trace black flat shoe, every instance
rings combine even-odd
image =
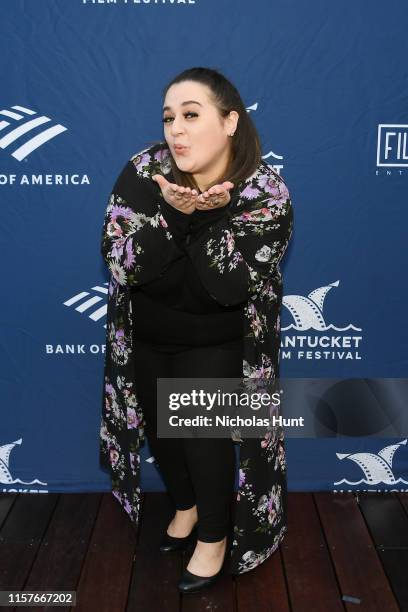
[[[194,593],[211,586],[222,576],[229,566],[229,554],[231,543],[231,538],[229,534],[227,537],[226,550],[225,550],[223,562],[219,571],[215,575],[208,577],[204,577],[196,575],[185,569],[178,584],[179,591],[183,593]]]
[[[197,526],[195,525],[189,535],[185,537],[179,538],[171,536],[166,532],[162,538],[159,548],[160,552],[169,552],[185,550],[195,539],[197,534]]]
[[[185,593],[196,592],[200,591],[205,588],[212,586],[218,579],[223,573],[224,569],[224,563],[219,571],[215,575],[208,577],[204,577],[196,575],[190,572],[186,568],[184,571],[181,579],[178,584],[178,588],[180,592]]]

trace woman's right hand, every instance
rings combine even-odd
[[[151,178],[157,182],[161,190],[163,197],[167,203],[186,214],[192,214],[195,210],[198,194],[195,189],[192,190],[188,187],[179,186],[175,183],[170,183],[163,175],[157,174],[152,176]]]

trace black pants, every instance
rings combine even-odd
[[[176,378],[181,377],[215,377],[232,377],[240,378],[242,374],[242,339],[220,345],[190,347],[186,350],[169,345],[159,347],[134,338],[133,347],[133,355],[135,359],[135,374],[139,398],[146,422],[146,434],[150,448],[158,464],[169,494],[178,510],[188,509],[197,504],[198,520],[198,539],[205,542],[215,542],[223,539],[229,530],[229,511],[235,480],[235,454],[234,443],[231,438],[157,438],[157,390],[156,386],[158,377]]]

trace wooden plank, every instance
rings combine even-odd
[[[366,610],[370,612],[399,612],[399,607],[383,569],[382,565],[357,503],[352,494],[344,494],[338,495],[329,492],[315,494],[316,503],[340,586],[343,595],[355,597],[360,600],[359,610]],[[346,609],[356,611],[355,603],[346,603]]]
[[[181,570],[182,552],[163,553],[159,551],[160,540],[174,514],[167,493],[146,493],[141,520],[141,528],[139,540],[135,552],[135,558],[132,579],[129,594],[129,610],[152,611],[156,612],[160,609],[167,612],[178,611],[180,606],[180,596],[177,586]]]
[[[359,496],[359,505],[368,526],[386,575],[401,609],[408,610],[408,582],[406,578],[408,565],[408,504],[406,509],[398,494],[394,493],[386,494],[365,493]],[[408,503],[408,499],[404,493],[405,498]]]
[[[407,514],[408,514],[408,493],[398,493],[397,496],[401,504],[404,508]]]
[[[0,530],[0,546],[1,550],[0,561],[0,590],[22,590],[48,524],[58,500],[60,494],[30,494],[20,493],[12,506],[12,510],[7,516]]]
[[[134,529],[126,513],[111,493],[104,493],[102,501],[85,559],[83,564],[77,591],[77,604],[71,608],[72,612],[121,612],[125,609],[134,553],[136,536]]]
[[[290,609],[283,567],[283,560],[281,552],[281,545],[272,555],[270,558],[254,569],[246,573],[240,575],[235,578],[237,610],[240,612],[246,612],[249,610],[256,610],[256,612],[289,612]]]
[[[359,494],[359,505],[367,524],[375,544],[378,546],[390,547],[388,546],[408,547],[408,515],[405,511],[398,498],[394,493],[367,493]]]
[[[172,509],[167,494],[150,492],[144,496],[138,546],[135,532],[126,514],[111,494],[58,494],[36,495],[21,494],[5,495],[0,504],[0,585],[3,590],[46,590],[77,590],[77,606],[71,608],[72,612],[121,612],[125,610],[157,610],[195,612],[203,610],[247,611],[252,609],[284,612],[356,610],[356,604],[341,601],[342,593],[360,599],[359,610],[395,612],[408,609],[408,583],[405,576],[408,563],[407,529],[408,521],[408,494],[359,494],[360,506],[351,494],[311,493],[290,493],[289,498],[288,532],[280,547],[271,558],[253,570],[234,578],[227,573],[217,584],[201,593],[180,595],[177,588],[177,582],[193,551],[163,555],[158,550],[160,538],[172,516]]]
[[[398,550],[394,549],[379,549],[378,554],[399,605],[401,611],[408,612],[408,582],[407,578],[408,560],[408,549],[402,549]]]
[[[2,493],[0,496],[0,528],[6,519],[13,505],[19,494],[15,493]]]
[[[101,494],[75,494],[68,493],[60,496],[48,526],[27,580],[24,586],[24,590],[55,590],[75,591],[79,580],[83,560],[86,554],[90,538],[97,516],[102,498]],[[25,610],[38,612],[38,606],[28,606]],[[43,606],[42,610],[54,610],[53,606]],[[70,606],[63,607],[59,606],[60,611],[70,610]]]
[[[344,611],[344,607],[330,556],[316,509],[312,493],[290,493],[288,504],[288,531],[281,545],[285,573],[289,591],[289,598],[292,610],[296,612],[329,612]]]

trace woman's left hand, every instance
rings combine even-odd
[[[223,207],[229,203],[231,198],[229,191],[235,186],[231,181],[227,181],[221,184],[213,186],[208,190],[198,195],[196,201],[196,209],[201,210],[210,210]]]

